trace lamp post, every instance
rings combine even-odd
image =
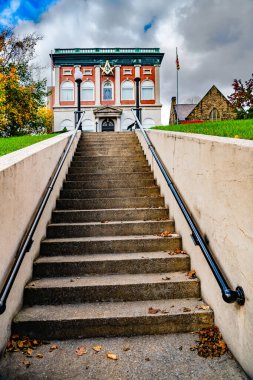
[[[76,67],[75,70],[74,77],[75,81],[77,84],[77,112],[78,114],[77,123],[79,122],[81,115],[81,86],[80,88],[82,81],[83,75],[79,67]],[[82,125],[80,122],[79,130],[82,130]]]
[[[137,77],[133,80],[135,80],[136,86],[136,115],[138,119],[140,122],[141,124],[141,118],[140,101],[140,81],[141,81],[140,77]],[[136,122],[136,128],[139,128],[138,124]]]

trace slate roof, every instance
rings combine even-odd
[[[178,120],[181,121],[185,120],[188,115],[192,112],[196,105],[197,104],[179,104],[174,107],[178,116]]]

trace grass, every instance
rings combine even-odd
[[[45,134],[43,135],[39,135],[31,136],[25,135],[27,136],[12,137],[4,138],[0,138],[0,156],[2,156],[12,152],[31,145],[36,143],[58,135],[59,134]]]
[[[253,119],[248,119],[244,120],[231,120],[225,121],[209,122],[194,124],[185,124],[162,126],[157,126],[151,129],[157,129],[161,130],[174,131],[188,133],[193,133],[209,135],[218,136],[237,138],[244,139],[253,140]]]

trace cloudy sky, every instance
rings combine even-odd
[[[45,37],[37,45],[37,60],[49,68],[44,71],[50,83],[50,71],[49,52],[55,48],[90,47],[159,47],[165,55],[161,68],[161,98],[163,105],[162,117],[163,123],[168,123],[170,98],[176,94],[176,79],[175,50],[178,46],[179,59],[181,68],[179,72],[179,103],[186,102],[195,97],[201,97],[208,91],[212,84],[216,84],[225,95],[231,94],[233,78],[249,79],[253,70],[253,0],[0,0],[0,25],[14,26],[18,34],[23,35],[27,33],[35,32]]]

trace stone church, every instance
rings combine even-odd
[[[83,75],[81,87],[81,110],[85,111],[82,127],[84,131],[119,131],[126,130],[128,126],[134,122],[134,118],[131,109],[135,107],[136,102],[135,85],[134,79],[140,76],[140,106],[142,110],[142,122],[144,127],[148,128],[161,123],[160,80],[160,66],[164,55],[159,48],[81,48],[79,49],[55,49],[51,56],[53,67],[55,83],[50,89],[51,95],[48,102],[54,113],[54,131],[59,131],[66,127],[69,130],[74,128],[74,113],[77,109],[77,86],[74,79],[75,68],[79,67]]]
[[[172,97],[170,115],[170,124],[175,124],[178,116],[179,123],[185,123],[188,121],[209,121],[228,120],[236,118],[236,114],[235,109],[229,101],[219,90],[214,84],[211,88],[197,104],[176,104],[176,97]]]

